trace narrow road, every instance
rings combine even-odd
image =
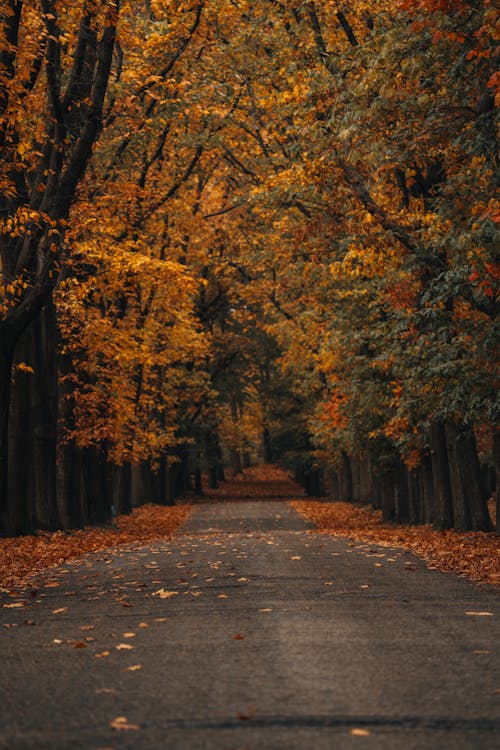
[[[314,533],[285,502],[265,501],[198,505],[177,538],[147,547],[92,555],[83,562],[59,568],[36,594],[22,598],[23,605],[1,609],[1,628],[0,748],[11,750],[147,750],[324,750],[351,748],[410,750],[499,748],[500,727],[500,666],[495,650],[500,640],[498,593],[428,568],[423,562],[402,551],[349,542]]]

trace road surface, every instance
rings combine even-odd
[[[497,648],[500,639],[498,595],[494,589],[475,585],[456,576],[427,569],[425,563],[406,552],[316,534],[286,503],[274,501],[198,505],[176,538],[139,549],[122,549],[91,555],[82,562],[55,570],[39,590],[16,599],[4,598],[1,613],[0,748],[11,750],[149,750],[313,750],[355,748],[372,750],[491,749],[500,747],[500,669]]]

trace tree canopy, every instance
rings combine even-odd
[[[497,331],[499,269],[496,236],[500,213],[497,191],[499,76],[495,66],[500,16],[490,0],[465,1],[281,2],[274,0],[77,0],[8,0],[0,18],[0,250],[2,281],[0,287],[0,502],[4,529],[13,532],[108,519],[113,505],[125,513],[132,500],[170,501],[207,471],[212,486],[222,477],[224,463],[236,471],[257,456],[282,458],[315,493],[327,478],[330,492],[344,499],[369,501],[383,508],[387,519],[433,522],[438,528],[492,529],[486,503],[493,465],[499,473]]]

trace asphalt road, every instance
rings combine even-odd
[[[55,571],[37,593],[2,600],[0,636],[0,748],[11,750],[107,750],[159,748],[169,750],[341,750],[345,748],[411,750],[487,750],[500,747],[500,665],[496,649],[500,640],[498,593],[451,575],[427,569],[425,563],[402,551],[349,542],[314,533],[285,503],[260,501],[198,506],[178,538],[143,548],[97,554]]]

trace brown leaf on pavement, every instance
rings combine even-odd
[[[132,723],[128,721],[127,717],[123,716],[118,716],[110,722],[110,727],[117,731],[136,731],[140,729],[139,725]]]
[[[178,591],[168,591],[162,588],[154,592],[152,592],[152,596],[157,596],[161,598],[162,599],[167,599],[172,597],[176,595],[178,595]]]

